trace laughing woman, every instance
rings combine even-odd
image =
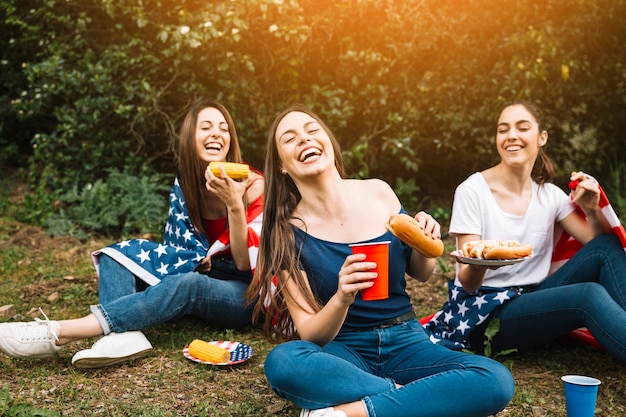
[[[170,195],[170,207],[163,243],[137,239],[116,243],[93,254],[99,274],[99,304],[90,307],[91,313],[81,318],[57,321],[39,320],[32,322],[0,324],[0,351],[14,358],[45,358],[54,355],[67,343],[91,337],[102,336],[91,348],[77,352],[72,359],[73,366],[83,369],[97,368],[120,363],[147,355],[153,347],[140,330],[174,319],[190,315],[204,320],[211,325],[228,328],[245,326],[251,322],[251,308],[246,307],[244,296],[256,262],[256,248],[258,244],[263,204],[263,176],[253,171],[246,180],[236,181],[226,176],[223,167],[217,176],[207,167],[210,162],[241,162],[239,143],[232,118],[225,107],[216,102],[202,102],[193,106],[188,112],[181,128],[179,140],[179,171]]]
[[[307,108],[296,106],[281,113],[272,125],[266,149],[266,200],[257,273],[249,292],[250,298],[260,296],[255,308],[255,318],[265,317],[264,330],[271,341],[287,341],[278,345],[267,356],[264,368],[269,384],[276,393],[303,408],[301,416],[367,417],[440,416],[484,417],[502,410],[513,396],[513,380],[509,371],[498,362],[481,356],[452,351],[432,343],[415,317],[409,296],[405,290],[405,273],[419,281],[427,281],[437,260],[424,257],[404,244],[385,228],[385,222],[391,216],[405,211],[392,189],[384,181],[345,179],[339,144],[321,119]],[[369,270],[375,265],[365,260],[365,255],[352,254],[349,244],[389,240],[389,299],[364,301],[360,292],[371,286],[376,274]],[[440,226],[430,215],[420,211],[415,217],[429,236],[440,238]]]
[[[470,348],[480,352],[486,341],[485,331],[493,319],[499,319],[499,330],[490,343],[493,352],[511,349],[526,351],[543,345],[581,327],[587,327],[600,345],[622,362],[626,364],[626,254],[619,238],[611,232],[622,228],[617,218],[609,220],[600,207],[601,188],[596,180],[581,172],[572,172],[571,178],[573,190],[570,197],[553,183],[553,164],[544,151],[548,138],[546,119],[541,109],[533,102],[517,101],[505,105],[498,115],[494,142],[501,160],[496,165],[471,175],[456,188],[449,233],[457,239],[457,249],[467,242],[478,240],[515,240],[532,246],[534,255],[522,263],[496,268],[469,264],[460,258],[455,281],[450,288],[450,299],[426,326],[434,339],[454,349]],[[580,247],[573,257],[554,272],[551,263],[555,241],[555,228],[566,232]]]

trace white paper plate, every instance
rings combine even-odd
[[[222,366],[240,364],[250,359],[253,354],[253,350],[249,345],[242,343],[231,341],[212,341],[207,343],[209,343],[230,351],[230,361],[218,363],[216,362],[204,361],[193,356],[189,352],[189,345],[185,346],[182,352],[185,357],[195,362],[203,364]]]
[[[524,261],[532,257],[532,255],[526,257],[513,259],[497,260],[492,260],[472,258],[463,256],[461,251],[457,250],[450,253],[450,255],[454,257],[461,263],[485,266],[504,266],[516,264]]]

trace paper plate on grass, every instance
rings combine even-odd
[[[207,361],[202,360],[193,356],[189,352],[189,345],[185,346],[182,352],[185,357],[195,362],[208,365],[226,366],[239,364],[245,362],[251,358],[253,354],[253,349],[248,345],[243,343],[232,341],[211,341],[210,344],[215,345],[230,352],[230,361],[220,363]]]

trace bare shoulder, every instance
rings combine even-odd
[[[374,178],[371,179],[363,180],[362,185],[369,194],[378,197],[382,198],[386,198],[397,199],[396,195],[394,191],[388,183],[380,179]]]
[[[248,181],[249,181],[246,192],[246,196],[249,201],[253,201],[260,197],[264,192],[264,177],[256,172],[251,172]]]
[[[388,183],[380,179],[372,178],[374,179],[359,180],[355,180],[355,186],[358,190],[359,198],[366,200],[364,203],[372,206],[381,206],[381,210],[383,207],[394,215],[400,208],[400,202],[394,191]]]
[[[251,170],[249,174],[249,178],[251,182],[261,182],[261,184],[264,180],[264,176],[261,173]]]

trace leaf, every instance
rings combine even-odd
[[[495,318],[491,320],[485,331],[485,337],[486,335],[488,341],[491,341],[495,335],[499,332],[500,328],[500,323],[499,319]]]
[[[5,413],[7,410],[9,406],[10,400],[9,385],[10,384],[6,383],[2,385],[2,387],[0,391],[0,417],[5,415]]]

